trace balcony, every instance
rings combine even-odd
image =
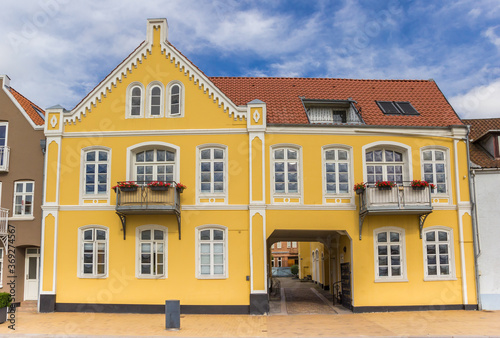
[[[115,187],[116,197],[116,212],[121,219],[125,240],[126,218],[129,215],[154,215],[158,214],[167,215],[174,215],[177,217],[179,233],[179,240],[181,237],[180,226],[181,222],[180,211],[180,191],[177,191],[175,182],[167,182],[173,185],[165,190],[159,190],[155,188],[147,186],[147,182],[134,182],[138,185],[135,188]],[[119,184],[124,182],[118,182]]]
[[[8,172],[9,170],[9,166],[10,148],[7,146],[0,146],[0,172]]]
[[[366,216],[371,215],[419,215],[420,239],[423,225],[427,216],[432,212],[431,193],[430,187],[415,188],[411,186],[411,182],[404,182],[388,190],[383,190],[373,185],[367,186],[366,190],[359,195],[360,216],[359,221],[359,234],[361,240],[361,232],[363,223]]]

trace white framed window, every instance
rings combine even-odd
[[[136,228],[136,250],[137,254],[136,259],[136,276],[139,278],[167,278],[167,258],[168,230],[166,227],[154,225],[145,225]]]
[[[350,176],[351,176],[350,169],[351,165],[350,150],[343,148],[327,147],[323,149],[323,174],[324,190],[326,195],[346,195],[350,194],[351,180]]]
[[[378,181],[393,181],[401,185],[405,179],[406,181],[405,172],[404,152],[386,148],[381,148],[379,149],[367,150],[365,155],[366,163],[367,183],[375,183]]]
[[[141,182],[162,181],[174,181],[176,165],[175,162],[176,157],[175,154],[175,150],[162,148],[153,148],[140,151],[133,154],[133,164],[135,181]]]
[[[291,248],[291,243],[289,240],[287,243],[287,248]]]
[[[108,234],[108,228],[106,227],[95,225],[90,225],[79,228],[78,249],[79,249],[78,272],[78,276],[81,278],[106,278],[108,274],[108,245],[109,241]]]
[[[107,148],[94,147],[90,148],[86,148],[82,150],[83,156],[82,180],[83,188],[82,186],[83,193],[83,197],[106,198],[109,193],[110,169],[111,151]]]
[[[422,164],[423,180],[424,180],[435,185],[436,187],[433,192],[435,194],[448,194],[448,186],[449,188],[448,179],[448,151],[444,149],[432,149],[424,148],[421,153],[423,158],[421,158]]]
[[[301,172],[300,152],[299,148],[286,146],[282,147],[272,147],[272,166],[273,190],[275,195],[300,195],[301,191],[300,186]]]
[[[9,149],[7,145],[8,137],[8,122],[0,122],[0,171],[8,171],[9,167]]]
[[[144,117],[144,105],[145,89],[143,84],[138,82],[133,82],[127,87],[126,100],[126,118],[140,118]]]
[[[4,286],[3,285],[3,273],[4,263],[3,265],[4,259],[4,248],[0,247],[0,287]]]
[[[436,226],[432,227],[426,228],[423,231],[424,272],[425,280],[446,280],[455,279],[453,240],[453,233],[451,228]]]
[[[283,266],[282,263],[283,265],[282,258],[283,257],[278,257],[277,260],[277,265],[278,267],[282,267]]]
[[[33,216],[34,185],[36,183],[33,181],[18,181],[14,183],[14,206],[13,217]]]
[[[164,117],[164,88],[162,82],[154,81],[148,85],[146,92],[147,92],[147,117],[153,118],[158,117]]]
[[[196,253],[197,279],[224,279],[228,277],[227,237],[227,228],[222,226],[209,225],[207,226],[201,226],[196,228]]]
[[[374,230],[375,268],[375,282],[407,281],[406,274],[405,240],[405,232],[403,228],[389,227]]]
[[[292,248],[297,248],[297,242],[293,241],[295,242],[292,242]]]
[[[181,81],[171,81],[167,86],[167,101],[168,117],[184,117],[184,87]]]
[[[281,249],[282,247],[282,246],[281,242],[277,242],[276,244],[278,249]]]
[[[200,197],[209,197],[213,196],[218,197],[225,197],[227,193],[227,147],[220,145],[205,145],[198,148],[198,169],[197,167],[198,175],[198,190]]]

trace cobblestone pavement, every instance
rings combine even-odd
[[[297,279],[289,278],[278,278],[283,297],[271,298],[274,300],[270,302],[270,315],[277,315],[316,314],[327,314],[350,313],[350,311],[338,305],[333,306],[333,296],[329,292],[324,290],[318,285],[310,281],[301,281]]]

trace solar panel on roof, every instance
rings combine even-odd
[[[380,108],[384,114],[394,114],[399,115],[401,114],[397,107],[395,106],[394,102],[390,101],[376,101],[377,104]]]
[[[32,107],[42,119],[43,120],[45,121],[45,117],[44,115],[39,109],[32,105]]]
[[[410,102],[395,102],[396,105],[404,115],[420,115],[418,111],[412,106]]]

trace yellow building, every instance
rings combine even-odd
[[[164,312],[164,300],[179,299],[182,313],[267,313],[271,244],[284,241],[313,242],[308,249],[309,270],[319,283],[329,287],[343,278],[344,304],[355,312],[399,309],[476,308],[476,297],[467,168],[467,130],[433,81],[404,81],[282,78],[222,78],[208,77],[169,43],[166,19],[148,19],[146,40],[135,50],[70,112],[58,106],[46,110],[47,161],[43,217],[40,311]],[[424,179],[437,186],[432,193],[428,186],[414,191],[409,181]],[[370,182],[360,195],[354,194],[354,183]],[[376,181],[392,181],[395,186],[388,190],[375,185]]]

